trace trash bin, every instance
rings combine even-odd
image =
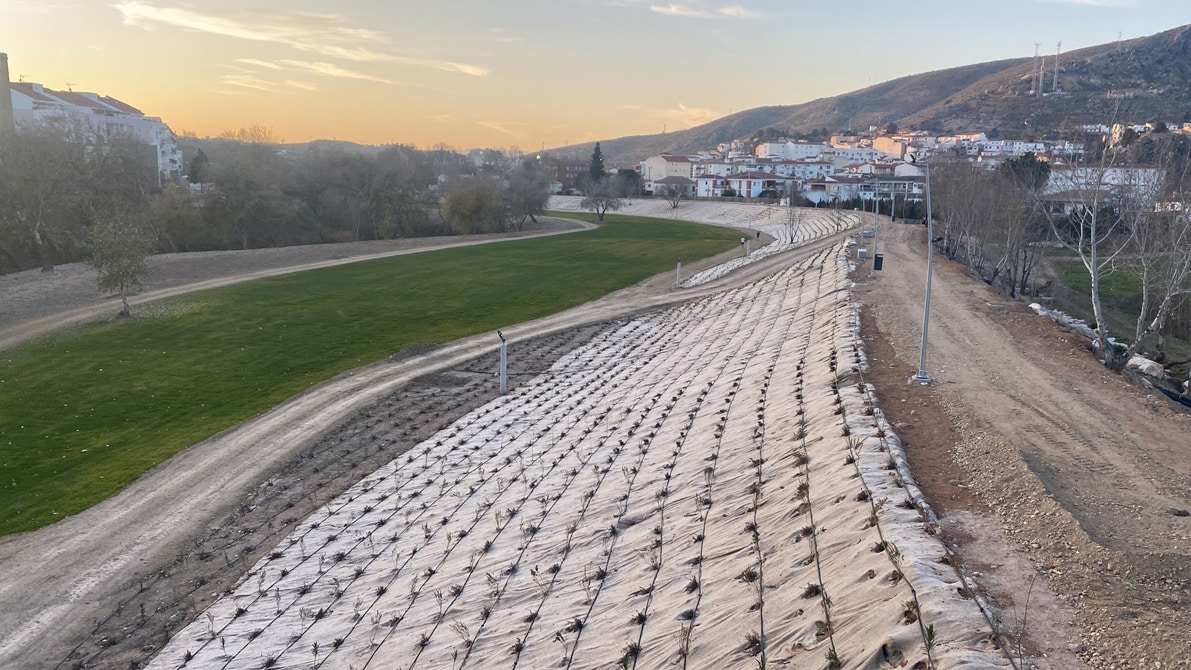
[[[873,263],[873,270],[876,271],[882,270],[883,264],[883,254],[874,254]]]

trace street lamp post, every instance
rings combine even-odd
[[[924,305],[922,335],[919,365],[917,372],[909,379],[909,383],[921,385],[934,385],[934,380],[927,374],[926,366],[932,278],[933,270],[933,224],[931,216],[930,173],[929,163],[925,163],[925,180],[926,214],[928,234],[927,272]],[[912,156],[912,162],[915,162]]]
[[[872,263],[869,275],[870,279],[876,277],[876,269],[879,233],[880,224],[879,201],[877,197],[879,193],[879,189],[874,186],[874,221],[873,234],[872,257]]]

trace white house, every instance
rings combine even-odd
[[[117,99],[92,93],[54,91],[36,83],[19,82],[10,84],[14,120],[18,129],[31,124],[63,121],[78,125],[80,130],[97,138],[129,137],[155,148],[160,183],[177,181],[183,173],[182,157],[174,133],[160,118],[146,116],[139,110]]]
[[[707,198],[724,197],[725,192],[732,193],[733,197],[754,198],[763,197],[762,192],[773,191],[780,195],[788,195],[793,188],[796,180],[766,172],[757,172],[751,171],[726,176],[712,175],[703,175],[696,178],[696,197]]]
[[[1110,167],[1087,166],[1083,167],[1055,167],[1051,169],[1049,180],[1044,193],[1050,195],[1060,193],[1078,191],[1114,191],[1129,190],[1139,193],[1155,192],[1161,185],[1165,177],[1165,171],[1157,168],[1135,167]]]
[[[859,196],[860,191],[864,178],[837,175],[819,180],[807,181],[800,190],[799,194],[817,204],[849,200]]]
[[[667,154],[648,157],[641,165],[641,172],[643,180],[656,182],[671,176],[690,178],[694,177],[694,163],[686,156]]]
[[[755,150],[755,156],[760,157],[771,157],[790,160],[817,158],[821,153],[831,150],[830,146],[822,144],[788,141],[776,143],[760,143]]]

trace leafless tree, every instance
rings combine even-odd
[[[83,180],[86,159],[81,129],[71,124],[51,121],[26,128],[9,141],[0,164],[0,234],[5,252],[16,269],[39,265],[45,272],[53,269],[56,255],[66,256],[65,249],[81,246],[86,234],[78,224],[82,221],[80,184]]]
[[[622,202],[619,190],[613,179],[603,179],[589,185],[587,193],[579,205],[583,208],[596,213],[598,220],[602,221],[607,211],[617,211],[621,206]]]
[[[100,290],[117,292],[122,302],[121,316],[130,316],[128,294],[142,287],[148,279],[147,259],[156,249],[157,236],[148,223],[148,189],[155,181],[156,161],[151,148],[130,138],[110,137],[97,140],[92,146],[86,168],[85,193],[85,209],[91,240],[90,264],[97,270],[97,282]]]
[[[685,196],[685,188],[677,184],[661,184],[657,190],[657,194],[661,196],[670,204],[671,208],[677,208],[682,200]]]
[[[1162,179],[1147,178],[1144,173],[1127,180],[1120,199],[1119,215],[1129,232],[1129,243],[1121,260],[1123,269],[1136,277],[1140,285],[1141,296],[1131,341],[1120,357],[1126,362],[1152,338],[1163,334],[1173,311],[1186,295],[1191,295],[1191,193],[1185,163],[1179,168],[1169,147],[1162,151],[1157,162]]]
[[[1095,343],[1104,358],[1105,365],[1111,369],[1120,370],[1128,360],[1121,359],[1111,344],[1102,295],[1102,283],[1107,276],[1115,271],[1118,260],[1127,249],[1130,232],[1123,218],[1117,214],[1115,198],[1118,193],[1113,189],[1110,175],[1115,165],[1115,157],[1106,148],[1088,162],[1071,169],[1059,183],[1065,205],[1061,208],[1052,206],[1043,208],[1052,231],[1061,245],[1077,254],[1090,280],[1090,299],[1095,325]]]

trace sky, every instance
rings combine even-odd
[[[8,52],[12,79],[113,96],[167,122],[175,132],[211,136],[260,124],[285,143],[334,138],[368,144],[539,149],[607,138],[685,129],[751,107],[805,102],[913,74],[998,59],[1033,56],[1037,42],[1043,54],[1053,55],[1059,41],[1063,51],[1156,33],[1191,22],[1191,3],[1182,0],[921,0],[917,2],[764,0],[149,0],[0,0],[0,52]]]

